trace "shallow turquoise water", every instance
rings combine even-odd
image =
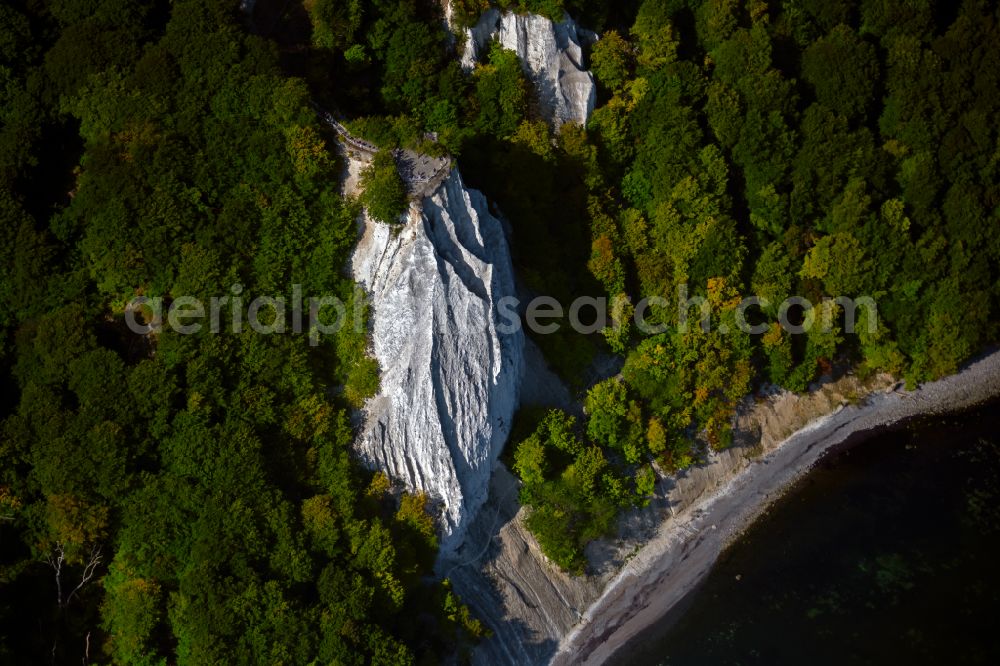
[[[1000,664],[1000,403],[962,415],[913,421],[899,430],[852,440],[850,448],[831,454],[725,553],[705,583],[676,611],[625,647],[612,662],[640,666],[650,664],[946,664]]]

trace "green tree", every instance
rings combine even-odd
[[[802,70],[804,78],[813,86],[818,102],[850,119],[865,115],[873,102],[873,93],[878,88],[880,70],[874,47],[859,37],[849,26],[841,24],[835,27],[829,34],[810,45],[804,52],[802,58]]]
[[[475,71],[475,95],[478,109],[476,121],[476,125],[479,130],[501,138],[513,135],[526,115],[528,106],[528,85],[519,60],[515,52],[504,49],[495,43],[491,48],[487,64],[478,66]]]
[[[591,69],[598,81],[611,90],[620,90],[631,76],[632,56],[631,48],[627,41],[615,30],[611,30],[604,33],[594,46],[591,55]]]
[[[871,272],[872,264],[864,249],[856,238],[848,234],[835,234],[820,238],[806,256],[800,274],[804,277],[818,279],[822,281],[826,294],[830,296],[852,295],[863,295],[868,285],[868,278]]]
[[[351,0],[347,2],[340,2],[336,0],[307,0],[304,5],[308,13],[312,26],[312,40],[315,45],[325,48],[345,50],[353,44],[357,32],[361,26],[363,7],[361,0]]]
[[[362,189],[361,202],[374,219],[387,223],[396,223],[405,211],[407,204],[406,187],[398,171],[395,159],[391,152],[383,150],[377,153],[372,162],[361,175],[360,184]]]

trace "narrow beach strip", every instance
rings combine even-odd
[[[853,435],[888,427],[924,414],[940,414],[962,410],[1000,396],[1000,351],[995,351],[967,365],[960,373],[924,385],[914,391],[876,392],[857,405],[847,405],[813,421],[784,440],[778,447],[753,462],[713,493],[663,523],[653,538],[631,559],[584,614],[577,626],[563,639],[551,664],[601,664],[636,635],[662,618],[703,581],[726,544],[831,449]]]

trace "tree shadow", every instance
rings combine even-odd
[[[548,611],[539,607],[539,602],[532,590],[525,587],[526,579],[515,581],[506,571],[512,571],[511,563],[502,561],[505,557],[500,542],[500,533],[516,516],[520,508],[517,497],[520,484],[503,465],[498,464],[491,479],[489,497],[469,527],[463,544],[453,555],[438,562],[437,571],[442,577],[450,579],[459,597],[488,628],[492,634],[478,645],[473,656],[473,663],[522,665],[548,663],[558,648],[558,640],[508,613],[504,592],[513,597],[512,602],[526,607],[530,612],[537,611],[541,619]]]

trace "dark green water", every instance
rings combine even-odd
[[[831,454],[725,553],[705,583],[677,610],[625,647],[613,662],[633,666],[652,664],[838,664],[1000,664],[1000,403],[963,414],[911,422],[897,431],[855,439],[849,448]]]

